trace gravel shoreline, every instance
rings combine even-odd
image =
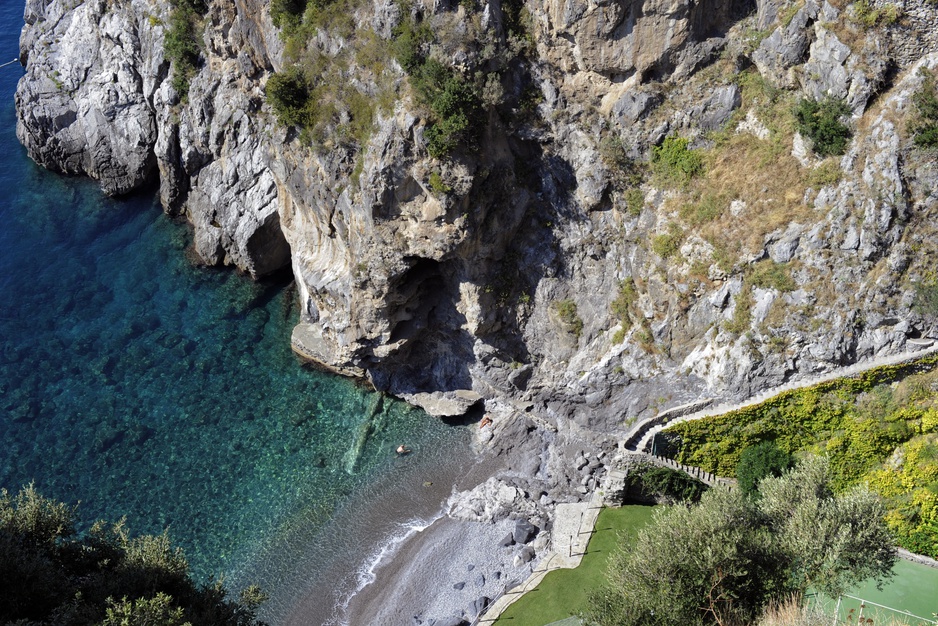
[[[508,588],[514,587],[530,575],[533,562],[518,564],[518,546],[499,546],[500,541],[512,532],[514,522],[507,519],[494,523],[463,521],[443,516],[428,528],[411,536],[390,560],[381,566],[374,582],[359,592],[349,605],[346,624],[353,626],[369,624],[447,626],[470,621]]]

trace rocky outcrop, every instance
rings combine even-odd
[[[538,480],[561,482],[570,494],[596,485],[596,476],[563,470],[565,445],[626,429],[629,421],[703,396],[734,397],[844,364],[902,350],[908,340],[935,332],[935,320],[912,309],[914,286],[928,271],[916,250],[930,249],[937,173],[933,162],[912,148],[906,130],[919,65],[935,67],[937,43],[926,19],[935,7],[911,0],[901,5],[908,19],[884,26],[858,28],[851,8],[816,2],[759,1],[755,7],[727,2],[558,2],[525,5],[526,39],[506,35],[507,3],[424,3],[424,15],[454,41],[433,51],[450,65],[482,72],[504,57],[480,126],[478,149],[435,160],[426,150],[427,119],[396,62],[384,64],[397,103],[377,112],[368,139],[354,146],[330,126],[315,148],[298,131],[278,125],[263,95],[267,79],[285,66],[283,43],[262,1],[212,2],[202,24],[202,62],[185,95],[174,92],[162,46],[171,7],[161,0],[87,0],[74,6],[53,0],[29,0],[21,44],[26,73],[17,92],[18,134],[32,156],[50,169],[97,178],[107,193],[124,194],[158,180],[163,207],[193,223],[195,252],[208,264],[229,264],[256,277],[290,266],[297,282],[302,316],[292,342],[303,355],[446,416],[500,406],[524,413],[543,444],[532,450],[539,463],[517,467],[529,494]],[[676,133],[717,155],[723,140],[771,147],[777,165],[797,154],[790,187],[773,191],[770,174],[752,180],[734,197],[685,190],[639,172],[665,137]],[[784,98],[844,98],[852,110],[854,139],[839,162],[822,162],[765,107],[791,114]],[[361,1],[348,19],[386,40],[402,16],[393,3]],[[374,96],[373,71],[343,56],[343,79]],[[322,30],[314,43],[325,59],[340,54],[355,39]],[[768,261],[783,265],[792,284],[753,283],[753,268]],[[719,231],[705,221],[712,210],[739,249],[727,259]],[[756,160],[740,165],[714,164],[732,177],[765,167]],[[633,285],[626,314],[612,306],[623,285]],[[890,64],[896,54],[916,66]],[[700,214],[687,208],[710,201]]]
[[[156,114],[153,101],[155,92],[166,77],[168,67],[163,61],[161,32],[142,20],[148,7],[146,2],[126,3],[129,10],[115,11],[107,0],[95,0],[76,4],[28,0],[24,14],[25,24],[21,41],[21,60],[28,68],[15,97],[18,115],[17,136],[37,162],[50,169],[68,174],[84,174],[99,181],[105,192],[112,195],[128,193],[156,179],[154,148],[157,138]]]

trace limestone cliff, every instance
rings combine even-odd
[[[201,61],[185,93],[176,93],[163,47],[173,8],[162,0],[27,0],[20,53],[27,70],[17,92],[18,135],[36,161],[57,171],[94,177],[108,194],[122,194],[158,182],[163,206],[193,223],[196,252],[206,263],[233,265],[257,278],[291,263],[303,314],[292,341],[300,352],[340,372],[368,377],[375,385],[441,414],[460,414],[481,397],[526,406],[552,429],[617,431],[625,420],[702,396],[741,396],[774,383],[910,347],[909,341],[933,335],[936,319],[913,308],[916,286],[932,277],[938,177],[934,154],[914,146],[908,129],[922,68],[938,68],[937,8],[926,0],[860,3],[700,0],[557,0],[524,4],[524,38],[509,36],[507,2],[422,2],[407,6],[436,32],[433,57],[465,74],[499,68],[472,148],[434,159],[427,151],[428,116],[397,60],[365,60],[367,42],[383,50],[407,15],[397,4],[381,0],[344,3],[344,28],[310,27],[310,42],[328,74],[370,99],[392,94],[358,142],[347,139],[352,107],[341,104],[315,138],[277,122],[264,95],[271,74],[287,71],[295,59],[262,0],[213,1],[201,22]],[[846,101],[852,137],[842,157],[821,160],[793,127],[791,109],[797,100],[829,97]],[[704,174],[679,184],[647,167],[657,146],[670,136],[684,137],[705,156]]]

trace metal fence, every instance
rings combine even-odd
[[[880,604],[851,595],[845,594],[838,598],[831,625],[846,624],[857,626],[892,626],[896,625],[923,626],[938,625],[938,617],[934,614],[929,617],[915,615],[909,612]],[[938,594],[936,594],[936,603],[938,603]]]

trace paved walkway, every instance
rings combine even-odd
[[[632,427],[621,444],[622,448],[627,448],[639,451],[647,451],[655,434],[674,424],[720,415],[755,405],[786,391],[805,388],[836,379],[854,376],[877,367],[895,365],[913,361],[938,352],[938,342],[919,350],[906,352],[890,356],[881,357],[834,370],[825,374],[790,382],[780,386],[768,389],[744,401],[736,403],[725,403],[699,410],[693,404],[674,408],[660,415],[642,421]],[[710,400],[702,400],[699,404],[710,404]],[[685,407],[690,410],[681,411]]]
[[[548,572],[559,569],[574,568],[579,565],[585,553],[599,513],[602,508],[602,497],[599,490],[595,490],[588,502],[557,505],[551,537],[551,550],[543,556],[529,578],[500,597],[473,624],[492,624],[512,604],[527,592],[535,588]]]

